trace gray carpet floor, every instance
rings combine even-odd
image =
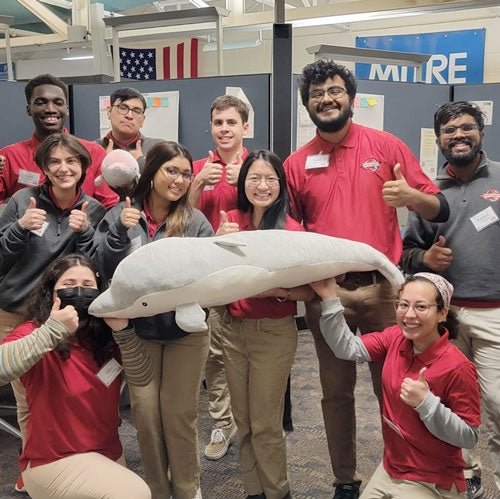
[[[301,331],[295,363],[292,372],[292,394],[294,431],[287,435],[288,465],[293,499],[327,499],[333,497],[333,478],[325,438],[320,404],[321,392],[319,384],[317,363],[312,337],[308,331]],[[204,445],[210,437],[211,423],[207,410],[206,390],[201,389],[199,417],[201,468],[201,485],[204,499],[239,499],[245,497],[238,461],[237,443],[233,444],[225,457],[217,461],[207,461],[202,454]],[[357,440],[358,470],[365,479],[369,478],[382,458],[382,440],[376,399],[372,393],[369,371],[364,363],[358,367],[358,379],[356,394],[358,431]],[[29,496],[12,491],[18,474],[17,461],[20,441],[0,430],[0,498],[21,498]],[[134,429],[130,422],[129,410],[122,412],[123,420],[121,434],[129,467],[143,476],[143,471]],[[483,472],[484,499],[500,499],[500,494],[496,493],[484,440],[480,441],[480,452],[485,468]]]

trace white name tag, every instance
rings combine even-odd
[[[311,155],[307,156],[305,168],[307,169],[322,168],[328,167],[330,155],[328,154],[318,154],[316,155]]]
[[[470,218],[471,221],[474,225],[477,231],[479,232],[493,224],[497,222],[499,218],[491,206],[490,206]]]
[[[31,172],[26,170],[20,169],[19,172],[18,183],[29,186],[38,186],[40,181],[40,175],[39,173]]]
[[[203,190],[205,191],[209,191],[214,189],[215,186],[213,185],[206,185]]]
[[[36,235],[40,237],[42,237],[44,233],[49,225],[49,223],[45,221],[42,225],[40,229],[29,231]]]
[[[97,376],[100,380],[105,386],[109,387],[121,372],[123,369],[116,359],[112,358],[103,366],[97,374]]]

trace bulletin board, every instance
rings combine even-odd
[[[179,105],[179,91],[147,92],[142,94],[146,101],[147,108],[146,108],[144,125],[141,130],[144,136],[152,138],[159,138],[178,142]],[[109,95],[107,96],[99,96],[99,119],[100,137],[104,137],[111,129],[110,123],[107,117],[107,109],[110,104]]]

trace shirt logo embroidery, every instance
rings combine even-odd
[[[484,193],[479,196],[486,200],[491,202],[495,202],[500,200],[500,193],[497,189],[490,188]]]
[[[375,172],[378,169],[380,165],[379,161],[373,158],[367,160],[360,166],[364,169],[371,172]]]

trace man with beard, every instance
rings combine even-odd
[[[30,138],[7,146],[0,150],[0,154],[3,158],[0,173],[0,204],[4,203],[18,190],[28,187],[35,187],[43,184],[45,176],[35,162],[34,157],[35,151],[41,142],[50,135],[54,133],[68,133],[64,126],[68,113],[68,88],[62,80],[50,74],[41,74],[28,81],[25,87],[25,94],[27,102],[26,112],[32,118],[35,128],[34,132]],[[106,152],[101,146],[84,139],[78,139],[91,155],[92,163],[88,168],[82,187],[85,193],[101,202],[107,209],[118,202],[118,196],[104,183],[97,187],[94,183],[95,178],[101,175],[101,164]]]
[[[302,101],[317,128],[316,137],[288,157],[285,163],[290,192],[292,215],[304,224],[306,230],[367,243],[382,252],[395,264],[399,262],[402,246],[396,208],[405,205],[430,220],[445,221],[448,215],[448,205],[439,190],[423,172],[419,163],[410,150],[402,141],[388,133],[359,125],[352,121],[356,84],[353,74],[344,67],[327,60],[320,60],[306,66],[303,70],[300,87]],[[335,499],[358,499],[361,479],[356,472],[356,427],[353,395],[356,379],[356,367],[354,363],[337,359],[322,336],[319,326],[321,308],[319,299],[306,304],[306,321],[313,335],[320,366],[320,379],[323,391],[322,408],[332,467],[335,477]],[[363,333],[382,330],[395,322],[393,302],[394,292],[390,284],[378,271],[348,273],[339,287],[338,294],[345,309],[345,317],[350,328],[354,333],[358,329]],[[375,392],[381,402],[380,372],[382,365],[370,363]]]
[[[405,230],[402,266],[408,272],[432,271],[440,274],[452,283],[455,289],[451,303],[459,321],[459,334],[456,344],[476,365],[479,376],[487,437],[496,486],[500,490],[500,270],[498,263],[498,254],[500,250],[500,163],[489,160],[482,148],[484,118],[480,109],[472,103],[461,101],[443,104],[434,115],[434,127],[438,145],[447,162],[438,170],[437,181],[450,206],[450,217],[446,223],[429,223],[415,213],[410,214]],[[463,450],[466,463],[465,475],[468,487],[468,499],[478,497],[482,494],[481,479],[481,465],[476,452]]]

